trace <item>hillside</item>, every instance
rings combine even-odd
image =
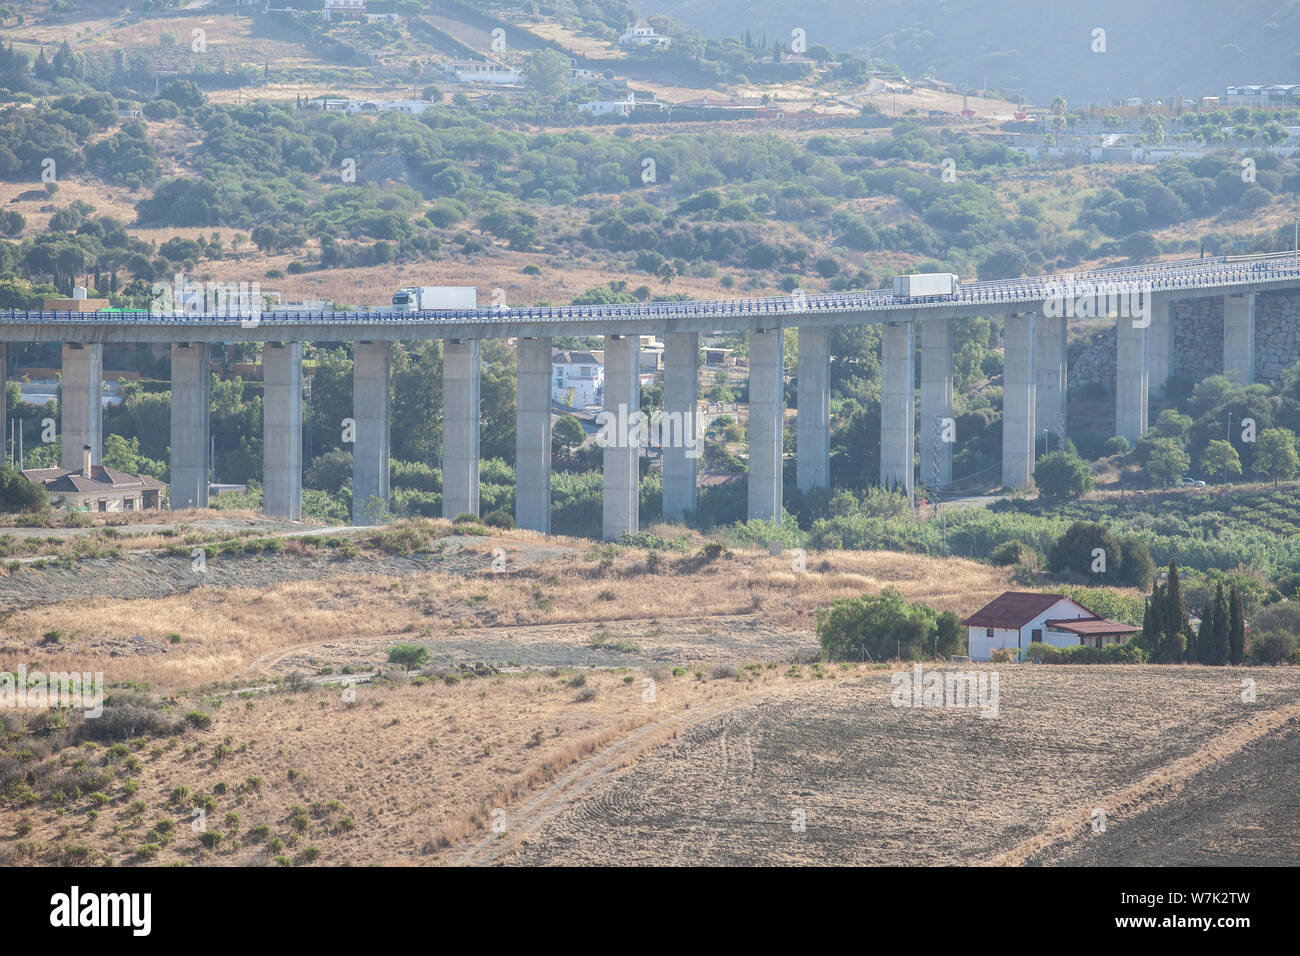
[[[645,14],[667,15],[710,36],[734,35],[748,28],[754,35],[787,40],[794,27],[805,29],[809,44],[829,43],[836,49],[850,49],[900,65],[909,76],[931,74],[961,86],[1022,91],[1030,102],[1045,102],[1059,93],[1072,101],[1101,101],[1134,96],[1168,98],[1180,90],[1186,96],[1217,95],[1226,84],[1294,83],[1300,63],[1294,41],[1300,29],[1300,3],[1259,0],[1183,0],[1174,6],[1155,0],[1102,0],[1087,4],[1045,4],[1031,0],[811,0],[794,10],[781,0],[643,0],[637,7]],[[1106,54],[1091,52],[1093,29],[1106,30]]]

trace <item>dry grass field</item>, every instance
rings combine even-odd
[[[132,733],[120,742],[29,736],[22,712],[0,711],[0,864],[265,865],[656,863],[1038,863],[1103,851],[1088,828],[1092,809],[1104,807],[1115,846],[1250,748],[1281,751],[1300,716],[1300,676],[1287,668],[1244,672],[1259,682],[1256,703],[1241,703],[1239,671],[1190,667],[1001,667],[999,717],[985,720],[976,711],[891,707],[891,664],[817,664],[812,612],[833,599],[896,587],[910,599],[963,613],[1009,586],[1003,571],[974,563],[881,553],[830,553],[794,573],[789,558],[753,551],[709,551],[698,537],[685,552],[650,552],[517,532],[467,538],[446,522],[426,522],[426,550],[451,556],[445,564],[399,566],[376,538],[355,535],[346,553],[323,554],[311,543],[276,555],[221,555],[210,566],[232,576],[154,598],[117,596],[102,567],[74,565],[64,581],[100,582],[101,593],[8,609],[0,620],[0,669],[102,671],[120,705],[139,693],[161,702],[153,732]],[[426,662],[409,671],[388,662],[388,649],[407,642],[426,649]],[[223,535],[231,529],[208,515],[185,533]],[[1257,840],[1251,852],[1286,860],[1290,850]],[[1230,860],[1236,831],[1224,826],[1216,845]],[[504,574],[489,570],[497,547],[508,555]],[[304,564],[311,575],[293,579],[283,562]],[[802,811],[806,830],[791,830],[792,812]]]

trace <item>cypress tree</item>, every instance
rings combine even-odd
[[[1244,651],[1245,629],[1243,600],[1238,586],[1234,583],[1231,588],[1229,626],[1229,661],[1234,665],[1240,665],[1244,660]]]
[[[1214,641],[1215,619],[1215,603],[1207,598],[1202,614],[1202,619],[1198,630],[1195,651],[1195,658],[1199,663],[1209,665],[1212,661],[1212,649]]]
[[[1187,639],[1190,635],[1190,628],[1175,557],[1171,559],[1165,592],[1163,629],[1164,633],[1164,652],[1161,658],[1166,662],[1179,662],[1187,659]]]
[[[1225,665],[1229,658],[1229,610],[1227,600],[1221,582],[1216,589],[1214,640],[1211,663],[1217,666]]]
[[[1139,644],[1144,648],[1149,649],[1155,645],[1155,635],[1153,635],[1153,615],[1152,604],[1155,594],[1144,602],[1144,613]]]

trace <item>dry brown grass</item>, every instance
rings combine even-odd
[[[834,552],[809,556],[806,575],[791,572],[790,559],[749,550],[703,565],[695,555],[664,555],[656,573],[647,573],[647,552],[629,548],[606,563],[587,541],[555,539],[575,550],[518,573],[450,577],[443,573],[415,574],[399,583],[380,575],[357,573],[366,561],[341,562],[335,578],[282,583],[262,590],[201,588],[163,598],[127,600],[109,598],[36,607],[15,612],[2,626],[8,653],[0,655],[0,666],[17,664],[16,652],[35,653],[41,634],[54,629],[69,635],[66,649],[40,648],[41,664],[50,669],[101,670],[109,681],[149,681],[164,691],[258,672],[258,660],[293,648],[335,640],[382,639],[397,635],[464,633],[491,626],[577,623],[761,613],[764,620],[800,630],[811,631],[815,609],[834,600],[894,586],[908,598],[960,613],[981,605],[1010,585],[1007,571],[971,561],[907,556],[886,552]],[[160,643],[175,631],[185,639],[165,655],[109,656],[90,647],[97,636],[137,634]],[[538,540],[528,532],[508,532],[468,545],[486,558],[495,546],[514,554]]]
[[[69,843],[90,846],[100,864],[135,862],[135,847],[154,841],[147,832],[159,818],[174,820],[176,838],[151,861],[252,865],[273,862],[265,840],[251,840],[247,831],[264,823],[286,846],[282,853],[292,859],[309,845],[319,847],[324,865],[435,861],[434,853],[480,829],[496,808],[504,808],[585,756],[636,727],[680,711],[753,689],[748,681],[661,680],[655,702],[643,701],[640,681],[618,673],[587,672],[584,686],[596,688],[595,700],[579,703],[565,673],[467,678],[452,687],[435,678],[424,682],[358,686],[349,704],[338,687],[214,699],[180,700],[182,711],[199,706],[213,715],[207,731],[189,731],[154,754],[151,744],[134,754],[143,766],[133,774],[120,770],[105,791],[110,801],[92,821],[87,798],[76,798],[60,811],[49,802],[0,810],[0,838],[10,836],[22,818],[30,825],[28,860],[54,863]],[[203,850],[191,828],[190,799],[201,794],[213,795],[218,809],[207,811],[206,828],[227,833],[217,852]],[[98,763],[103,753],[69,749],[54,757],[65,768],[78,758]],[[295,837],[291,811],[296,805],[312,809],[306,831]],[[758,675],[754,686],[783,683],[779,672]],[[232,811],[242,816],[237,832],[228,832],[224,818]],[[184,786],[191,795],[179,806],[169,799],[174,789]],[[139,782],[139,791],[128,796],[123,788],[128,777]],[[133,801],[144,801],[144,813],[133,812]]]

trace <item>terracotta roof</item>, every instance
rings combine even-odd
[[[22,473],[28,480],[40,483],[50,492],[80,494],[90,494],[102,492],[148,491],[164,489],[167,484],[147,476],[133,475],[100,465],[94,465],[91,470],[91,478],[84,477],[79,469],[75,470],[59,468],[26,469]]]
[[[1141,632],[1141,628],[1100,618],[1083,618],[1079,619],[1049,620],[1045,622],[1048,626],[1056,629],[1080,635],[1102,635],[1132,633]]]
[[[1046,594],[1035,592],[1019,592],[1007,591],[965,619],[961,623],[968,626],[1018,629],[1066,597],[1062,594]]]

